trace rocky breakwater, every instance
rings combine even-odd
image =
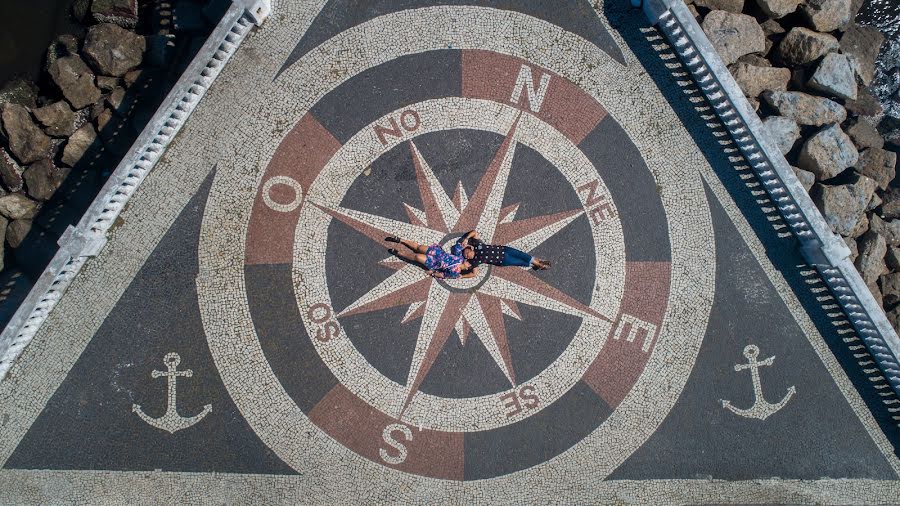
[[[876,299],[881,302],[895,328],[900,330],[900,190],[896,175],[899,138],[883,135],[894,126],[885,120],[881,106],[870,90],[875,74],[875,61],[885,37],[875,28],[856,25],[853,21],[861,0],[693,0],[691,9],[753,107],[757,110],[770,137],[786,158],[835,233],[841,234],[852,253],[852,259]]]
[[[141,3],[136,0],[73,0],[72,16],[85,27],[81,36],[61,35],[48,46],[41,76],[34,81],[13,80],[0,91],[0,242],[0,268],[5,276],[21,270],[34,280],[56,250],[55,242],[69,224],[77,222],[106,179],[129,148],[177,75],[221,15],[221,2],[182,1],[177,23],[170,2]]]

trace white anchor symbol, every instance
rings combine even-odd
[[[132,410],[143,420],[152,426],[172,433],[190,427],[198,422],[213,410],[211,404],[205,405],[203,411],[194,417],[182,417],[177,413],[176,384],[178,376],[192,377],[192,370],[176,371],[177,367],[181,360],[180,356],[173,352],[165,355],[163,361],[167,368],[167,372],[152,370],[151,378],[167,377],[168,395],[168,402],[165,414],[158,418],[152,418],[143,412],[140,405],[134,403]]]
[[[762,361],[756,361],[760,351],[756,345],[747,345],[743,351],[743,355],[750,361],[746,364],[738,364],[734,366],[735,372],[750,368],[754,391],[754,404],[748,409],[735,408],[728,400],[720,400],[723,407],[740,416],[764,420],[784,407],[796,392],[795,386],[789,387],[783,399],[776,404],[768,403],[763,396],[758,367],[772,365],[775,355]]]

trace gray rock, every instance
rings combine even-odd
[[[893,327],[899,334],[900,332],[900,306],[898,306],[886,312],[886,315]]]
[[[900,247],[896,246],[889,245],[887,251],[885,258],[888,269],[895,272],[900,270]]]
[[[900,217],[900,189],[896,188],[890,188],[882,194],[882,200],[881,213],[884,218],[895,218]]]
[[[63,164],[73,167],[80,162],[85,155],[92,151],[100,141],[98,140],[96,131],[92,124],[86,123],[71,136],[65,146],[61,160]]]
[[[885,239],[878,233],[871,230],[864,234],[859,241],[859,255],[856,260],[855,264],[863,279],[868,285],[878,280],[878,278],[888,272],[884,258],[887,250],[887,245]]]
[[[756,0],[756,2],[766,15],[776,19],[781,18],[795,11],[796,11],[802,0]]]
[[[777,50],[780,58],[789,65],[801,65],[809,63],[823,56],[828,52],[835,51],[839,48],[838,40],[831,35],[820,33],[801,27],[795,27],[788,33],[780,43]]]
[[[858,248],[857,242],[854,238],[846,237],[841,237],[847,246],[850,251],[849,257],[852,263],[857,258],[859,253]]]
[[[853,166],[858,162],[859,154],[850,138],[836,124],[822,129],[805,141],[798,157],[798,166],[803,169],[814,173],[819,180],[826,180],[836,176],[848,168]]]
[[[94,103],[100,99],[101,93],[94,83],[94,74],[79,56],[74,55],[57,59],[50,67],[49,74],[64,96],[75,109],[80,109]]]
[[[36,104],[37,94],[36,87],[30,82],[21,78],[16,78],[5,84],[0,91],[0,105],[8,103],[12,103],[22,105],[29,108],[33,108]]]
[[[856,100],[845,100],[845,106],[847,111],[856,116],[876,116],[882,114],[882,107],[878,99],[866,88],[860,88],[858,92]]]
[[[860,173],[875,180],[881,189],[886,189],[889,183],[893,180],[895,176],[897,156],[896,153],[875,147],[864,150],[859,154],[859,158],[854,167]]]
[[[46,55],[44,70],[49,70],[49,68],[54,62],[60,58],[73,55],[77,55],[79,46],[78,41],[74,36],[67,34],[61,35],[50,44],[47,50]]]
[[[97,131],[102,138],[106,141],[111,136],[115,125],[111,123],[113,116],[113,112],[109,109],[105,109],[96,119]]]
[[[791,166],[791,167],[801,184],[808,193],[815,182],[815,176],[812,172],[806,171],[797,167]]]
[[[23,186],[22,174],[24,170],[19,165],[6,150],[0,147],[0,178],[8,191],[13,192],[21,190]]]
[[[766,37],[774,35],[782,34],[787,31],[782,27],[780,23],[773,19],[768,19],[763,22],[759,24],[762,29]]]
[[[93,0],[91,4],[91,13],[94,19],[99,23],[110,23],[115,24],[124,28],[135,28],[138,21],[138,0]]]
[[[866,207],[866,212],[870,212],[874,210],[882,204],[882,200],[879,195],[875,192]]]
[[[900,302],[900,273],[891,273],[881,276],[880,283],[885,303],[892,306]]]
[[[858,25],[853,22],[847,29],[840,41],[840,48],[841,52],[854,58],[857,62],[856,69],[862,83],[867,87],[874,78],[875,68],[875,62],[879,54],[880,48],[884,40],[884,36],[877,28]]]
[[[893,219],[889,220],[885,220],[873,213],[869,219],[869,228],[878,233],[885,238],[886,242],[889,246],[900,246],[900,220]]]
[[[798,158],[798,166],[803,169],[814,173],[819,180],[826,180],[836,176],[858,162],[859,154],[849,137],[842,131],[838,125],[833,125],[819,131],[805,142]]]
[[[0,214],[12,220],[25,219],[31,219],[36,215],[40,207],[38,203],[21,194],[14,193],[0,197]]]
[[[46,133],[52,136],[59,137],[65,137],[71,135],[76,129],[76,123],[77,117],[66,101],[61,100],[40,108],[33,110],[33,115],[44,128]]]
[[[122,116],[127,112],[123,109],[126,93],[125,88],[117,87],[111,91],[107,99],[107,103],[111,109],[121,116]]]
[[[881,292],[877,280],[867,284],[867,286],[871,293],[874,299],[879,306],[883,306],[884,302],[883,301]]]
[[[826,98],[813,96],[802,92],[784,91],[766,91],[761,95],[765,101],[778,111],[779,115],[789,118],[802,125],[817,126],[843,122],[846,118],[846,110],[839,104]]]
[[[881,135],[875,127],[870,122],[866,121],[860,120],[847,129],[847,133],[851,138],[859,149],[872,148],[882,148],[884,145],[884,141]]]
[[[711,11],[704,20],[702,26],[712,44],[726,65],[734,63],[741,55],[752,53],[765,51],[765,38],[761,28],[753,17],[742,14],[736,14],[724,11]]]
[[[806,0],[806,5],[804,5],[802,10],[805,17],[815,30],[822,32],[829,32],[843,28],[850,20],[851,0]]]
[[[126,88],[130,88],[133,84],[139,80],[144,71],[141,69],[137,69],[126,73],[123,79],[124,84]]]
[[[82,53],[87,61],[100,73],[104,75],[120,77],[136,67],[141,63],[146,45],[144,38],[113,24],[105,23],[91,27],[86,37]]]
[[[800,136],[800,129],[798,124],[790,118],[779,116],[772,116],[765,118],[762,122],[770,140],[777,145],[782,154],[787,154],[791,149]]]
[[[737,63],[744,63],[758,67],[772,67],[772,64],[765,58],[756,54],[747,54],[738,58]]]
[[[69,173],[69,168],[57,168],[48,158],[34,163],[24,172],[24,176],[28,195],[39,201],[45,201],[50,199],[56,191],[62,184]]]
[[[857,86],[854,71],[847,56],[836,53],[827,53],[819,64],[808,84],[810,88],[841,98],[853,100],[857,99]]]
[[[32,227],[32,219],[20,219],[10,222],[6,232],[6,239],[8,244],[13,248],[18,248],[27,236]]]
[[[97,85],[102,91],[109,92],[119,86],[119,78],[115,77],[107,76],[97,76],[96,81]]]
[[[819,184],[813,186],[811,196],[827,222],[836,233],[845,236],[850,236],[861,219],[865,217],[864,210],[875,188],[875,182],[865,177],[860,177],[856,183],[835,186]]]
[[[691,15],[698,23],[702,22],[702,17],[699,13],[695,6],[693,4],[689,4],[688,3],[687,8],[688,11]]]
[[[744,0],[695,0],[692,4],[711,10],[721,10],[736,13],[741,13],[744,5]]]
[[[3,132],[8,142],[10,152],[20,163],[27,164],[47,156],[51,146],[50,139],[33,121],[30,113],[23,105],[9,103],[2,106],[2,122]]]
[[[90,12],[90,0],[75,0],[73,3],[71,8],[72,16],[76,21],[83,23],[87,20],[88,15]]]
[[[751,97],[756,97],[766,90],[773,90],[786,91],[788,82],[791,77],[790,69],[773,67],[762,67],[739,62],[730,67],[732,75],[746,96]]]
[[[870,226],[870,221],[867,214],[863,213],[859,218],[859,220],[849,234],[849,238],[850,237],[855,239],[860,237],[869,230]]]

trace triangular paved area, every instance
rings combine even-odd
[[[848,350],[854,340],[790,236],[754,192],[752,174],[727,155],[728,143],[700,118],[690,97],[670,74],[679,67],[635,11],[617,3],[598,6],[573,0],[568,11],[557,2],[440,1],[415,5],[372,1],[367,9],[350,9],[347,2],[280,2],[269,21],[246,39],[111,230],[108,245],[84,267],[0,387],[0,502],[440,503],[888,503],[900,495],[897,431]],[[508,244],[554,262],[549,272],[491,266],[469,280],[437,280],[387,254],[384,236],[398,234],[426,244],[447,244],[474,227],[486,241]]]

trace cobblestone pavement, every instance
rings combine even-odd
[[[595,12],[588,2],[418,1],[280,2],[268,23],[248,38],[125,211],[104,252],[86,266],[0,388],[0,503],[382,503],[619,503],[894,502],[900,496],[898,434],[853,358],[853,338],[834,317],[835,305],[802,261],[793,238],[771,216],[747,169],[694,108],[697,95],[679,87],[677,67],[658,35],[624,2],[610,2]],[[554,263],[547,272],[511,267],[484,268],[471,280],[437,280],[387,254],[386,235],[400,235],[424,243],[448,244],[473,228],[488,242],[508,244]]]

